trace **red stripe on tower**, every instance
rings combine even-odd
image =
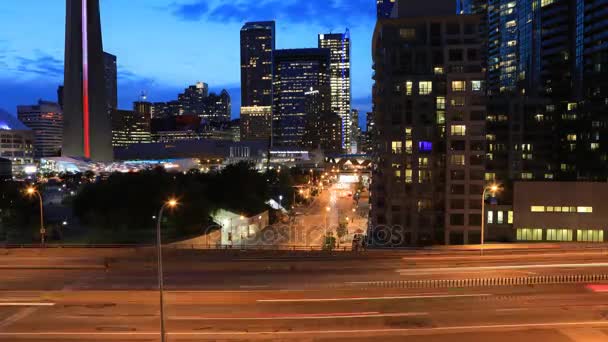
[[[82,54],[83,72],[82,76],[83,104],[83,121],[84,155],[87,159],[91,157],[90,148],[90,118],[89,101],[88,72],[88,34],[87,25],[88,27],[87,4],[88,0],[82,0]]]

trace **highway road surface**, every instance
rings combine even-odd
[[[439,281],[465,279],[525,278],[551,276],[587,276],[608,275],[608,259],[604,250],[556,252],[499,251],[484,255],[451,253],[430,255],[422,253],[336,254],[215,253],[206,251],[166,252],[166,318],[169,341],[240,340],[309,341],[452,341],[585,342],[608,341],[608,281],[566,281],[562,283],[508,286],[427,286],[416,288],[401,287],[402,281]],[[146,252],[128,253],[114,259],[107,270],[104,265],[104,253],[96,251],[89,257],[43,251],[30,256],[24,253],[8,253],[0,258],[0,341],[159,341],[159,311],[153,255]]]

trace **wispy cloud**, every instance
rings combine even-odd
[[[41,76],[47,77],[51,79],[58,79],[63,77],[63,72],[64,68],[63,61],[53,56],[37,50],[34,57],[30,58],[20,56],[16,58],[16,64],[15,71],[25,74]]]
[[[313,23],[325,26],[343,25],[354,26],[362,20],[373,20],[375,13],[375,6],[373,0],[236,0],[229,3],[211,4],[209,0],[198,0],[187,3],[175,3],[171,4],[172,13],[177,17],[186,21],[196,21],[204,19],[217,22],[242,22],[246,21],[275,19],[295,23]]]

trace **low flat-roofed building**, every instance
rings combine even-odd
[[[516,241],[579,242],[604,242],[605,234],[608,229],[608,183],[600,182],[514,182],[513,213],[513,233]]]

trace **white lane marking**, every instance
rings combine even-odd
[[[324,298],[302,299],[263,299],[257,300],[257,302],[264,303],[279,303],[286,302],[284,303],[297,302],[326,302],[349,301],[362,301],[385,300],[413,299],[445,298],[473,297],[483,297],[492,296],[492,294],[464,294],[460,295],[440,294],[433,295],[405,296],[370,297],[361,297],[339,298]]]
[[[583,321],[581,322],[530,323],[512,324],[486,325],[456,326],[425,328],[363,329],[341,330],[291,331],[265,331],[247,332],[243,331],[199,332],[168,332],[167,335],[174,336],[205,336],[220,335],[224,336],[235,335],[313,335],[340,334],[390,333],[426,332],[441,331],[459,331],[474,330],[511,329],[521,330],[528,328],[549,328],[570,327],[593,326],[608,326],[608,321]],[[75,337],[108,336],[158,336],[158,332],[133,331],[129,332],[59,332],[61,331],[51,332],[0,332],[0,337],[16,337],[41,336],[49,338],[54,337],[60,338],[66,336]]]
[[[270,285],[241,285],[240,288],[243,289],[253,289],[266,288],[270,287]]]
[[[494,311],[499,312],[512,312],[525,311],[530,310],[527,308],[505,308],[501,309],[497,309]]]
[[[184,316],[168,317],[172,320],[306,320],[329,319],[339,319],[362,318],[396,317],[426,316],[430,314],[426,312],[396,313],[386,313],[370,312],[368,313],[360,313],[344,315],[328,315],[296,316],[288,316],[260,317],[223,317],[201,316]]]
[[[576,268],[585,268],[608,267],[608,263],[579,263],[577,264],[542,264],[520,265],[485,266],[467,267],[441,268],[408,269],[397,269],[396,272],[404,274],[415,274],[418,272],[427,272],[431,271],[436,272],[458,272],[492,270],[511,270],[535,268],[567,268],[571,267]]]
[[[0,302],[0,306],[5,306],[3,307],[10,306],[19,306],[17,307],[26,306],[34,307],[37,306],[52,306],[56,305],[56,303],[46,302]]]
[[[21,309],[12,315],[0,322],[0,329],[4,328],[18,321],[23,319],[32,314],[38,310],[39,310],[39,307],[33,307],[32,306],[25,308]]]

